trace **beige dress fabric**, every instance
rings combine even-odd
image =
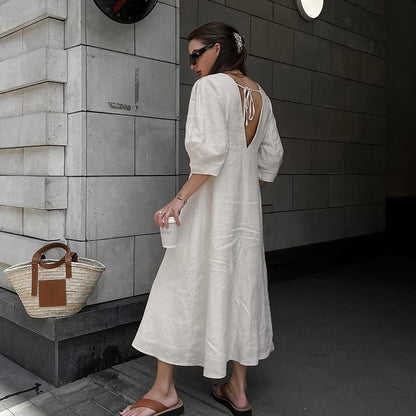
[[[191,174],[208,174],[214,176],[192,196],[182,211],[179,242],[176,248],[167,249],[151,290],[145,312],[133,344],[136,349],[170,364],[203,367],[204,376],[211,378],[225,378],[227,361],[235,360],[246,366],[257,365],[259,360],[267,357],[274,348],[263,241],[261,197],[258,180],[273,182],[281,163],[283,151],[270,101],[261,88],[262,107],[256,135],[247,148],[244,125],[245,117],[242,107],[239,87],[230,76],[220,73],[201,78],[194,84],[191,95],[186,126],[185,145],[190,158]]]

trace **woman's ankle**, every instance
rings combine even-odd
[[[145,394],[144,398],[149,398],[160,402],[164,404],[169,407],[175,405],[178,401],[178,396],[174,385],[172,385],[168,388],[165,386],[159,386],[155,384],[148,393]]]
[[[237,384],[237,385],[233,384],[233,382],[230,378],[230,380],[225,386],[227,397],[233,402],[236,407],[243,408],[247,406],[248,402],[246,394],[246,389],[242,386]]]

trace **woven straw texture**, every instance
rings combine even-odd
[[[79,257],[77,262],[71,262],[72,276],[69,280],[65,278],[65,264],[53,269],[38,268],[38,281],[47,280],[62,279],[66,280],[66,290],[67,306],[39,307],[39,296],[31,296],[32,284],[32,275],[31,262],[17,264],[6,269],[4,272],[21,300],[27,313],[34,318],[62,317],[74,314],[80,311],[83,307],[90,293],[96,284],[105,268],[103,264],[95,260]],[[56,260],[45,260],[44,263],[51,263],[56,262]]]

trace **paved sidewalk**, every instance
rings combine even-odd
[[[257,367],[249,369],[248,392],[255,416],[414,416],[416,407],[416,287],[414,253],[384,253],[378,257],[330,269],[270,286],[270,294],[277,350]],[[151,357],[141,357],[59,388],[54,388],[0,412],[0,416],[94,416],[117,415],[119,410],[142,396],[150,387],[153,381],[155,362]],[[230,414],[209,396],[212,381],[202,377],[202,369],[194,367],[186,368],[178,367],[175,374],[178,392],[185,404],[185,416],[220,416]]]
[[[0,416],[42,416],[46,415],[73,416],[98,416],[117,415],[119,411],[146,393],[153,383],[154,367],[154,360],[149,357],[140,357],[140,358],[118,365],[110,369],[99,372],[83,379],[59,388],[53,388],[49,391],[4,411],[0,412]],[[199,385],[192,388],[189,384],[190,379],[195,375],[195,369],[178,369],[176,380],[178,393],[186,405],[186,415],[228,415],[208,394],[210,387],[210,383],[201,377]]]

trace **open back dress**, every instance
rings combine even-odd
[[[263,241],[262,210],[259,180],[271,182],[275,179],[282,160],[283,151],[270,100],[261,88],[262,106],[255,136],[247,146],[245,131],[245,112],[242,108],[239,87],[229,75],[220,73],[203,77],[194,84],[191,95],[186,126],[185,146],[190,158],[191,174],[207,174],[212,176],[189,200],[182,210],[178,246],[167,249],[151,290],[145,312],[133,344],[136,349],[170,364],[188,366],[203,366],[204,376],[211,378],[225,378],[227,361],[234,360],[243,365],[257,365],[259,360],[267,357],[274,348]]]

